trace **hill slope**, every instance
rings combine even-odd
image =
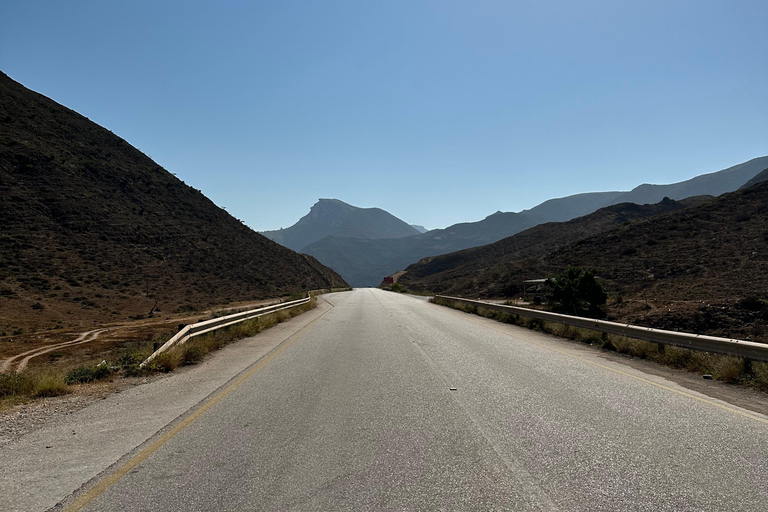
[[[359,208],[348,204],[336,199],[320,199],[311,209],[309,213],[289,228],[262,232],[263,235],[291,249],[304,252],[303,248],[309,244],[328,236],[345,237],[354,237],[364,239],[378,239],[395,238],[419,234],[418,230],[382,209],[376,208]]]
[[[466,296],[470,295],[485,296],[496,294],[511,296],[518,292],[519,283],[512,284],[509,288],[489,290],[487,282],[479,276],[487,274],[494,275],[503,273],[507,264],[516,261],[542,257],[559,248],[581,239],[608,231],[626,223],[681,209],[708,200],[708,195],[681,201],[666,200],[654,205],[640,205],[625,203],[604,208],[585,216],[565,222],[551,222],[538,225],[495,243],[439,256],[425,258],[406,268],[406,273],[399,278],[399,282],[412,290],[437,292]],[[527,278],[537,278],[542,276],[532,275]]]
[[[666,196],[676,200],[705,195],[715,196],[738,188],[768,165],[768,157],[760,157],[724,170],[699,176],[687,181],[666,185],[642,185],[629,192],[599,192],[578,194],[546,201],[530,209],[517,213],[496,213],[479,222],[457,224],[441,230],[434,230],[415,236],[404,237],[395,242],[359,239],[353,235],[320,237],[318,232],[318,240],[302,248],[301,251],[315,256],[323,263],[335,269],[349,282],[355,286],[375,286],[379,284],[383,276],[389,275],[427,256],[435,256],[492,243],[541,223],[568,221],[591,213],[604,206],[625,203],[656,204]]]
[[[638,204],[650,204],[659,202],[665,197],[678,200],[693,196],[702,195],[718,196],[724,193],[735,191],[760,172],[768,167],[768,156],[756,158],[720,171],[697,176],[689,180],[667,185],[659,185],[643,184],[628,192],[621,194],[606,204],[616,204],[624,202],[630,202]]]
[[[199,191],[188,186],[120,138],[82,116],[0,74],[0,283],[0,335],[22,324],[35,327],[82,325],[147,313],[155,306],[164,310],[191,309],[229,301],[256,299],[345,284],[338,275],[307,257],[286,249],[249,229],[213,203]]]
[[[602,233],[586,237],[537,257],[513,259],[497,264],[476,267],[472,275],[455,285],[442,281],[451,293],[470,296],[501,297],[518,293],[524,279],[552,276],[571,265],[596,268],[612,298],[608,313],[615,319],[649,326],[750,339],[765,340],[768,317],[768,182],[761,182],[751,187],[726,194],[696,206],[628,223]]]
[[[768,168],[767,168],[761,172],[754,177],[742,186],[741,188],[748,188],[756,184],[761,182],[768,181]]]
[[[546,222],[559,222],[566,221],[586,215],[613,201],[617,197],[625,193],[623,192],[597,192],[579,194],[558,198],[548,200],[524,212],[538,216]]]
[[[367,240],[356,238],[326,237],[305,247],[302,251],[314,256],[324,264],[333,268],[353,286],[377,286],[383,278],[426,256],[443,254],[467,248],[491,243],[542,222],[539,218],[525,213],[506,213],[498,212],[481,221],[470,223],[460,223],[444,229],[432,230],[422,234],[407,237],[392,239]]]

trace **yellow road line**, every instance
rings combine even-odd
[[[66,508],[63,512],[75,512],[80,510],[118,481],[124,476],[150,456],[225,397],[237,388],[261,368],[267,364],[305,333],[315,323],[331,310],[331,308],[304,327],[276,349],[276,350],[202,406],[171,429],[154,442],[142,450],[135,456],[99,482],[85,493],[80,496]]]
[[[586,363],[630,378],[677,394],[750,419],[763,423],[768,424],[768,420],[762,417],[757,416],[740,409],[736,409],[722,404],[709,399],[700,397],[687,392],[672,388],[658,383],[588,359],[579,356],[519,337],[515,336],[511,333],[480,320],[472,318],[475,315],[468,313],[461,313],[449,307],[445,306],[451,314],[465,318],[475,323],[489,328],[518,340]],[[496,322],[495,320],[489,319],[485,319],[489,322]]]

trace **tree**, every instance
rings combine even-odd
[[[595,271],[591,269],[583,269],[576,267],[570,267],[564,272],[547,280],[550,290],[546,297],[552,311],[567,314],[596,318],[605,317],[604,307],[607,300],[607,293],[603,286],[595,279]]]

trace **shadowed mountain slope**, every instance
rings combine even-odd
[[[469,296],[494,297],[513,297],[520,293],[523,279],[548,277],[564,270],[570,265],[596,268],[612,299],[609,303],[609,315],[615,319],[648,326],[749,339],[765,340],[768,317],[768,181],[684,209],[629,222],[604,232],[583,238],[542,255],[501,261],[497,259],[478,265],[464,276],[420,286],[416,275],[410,282],[407,273],[400,280],[415,289]]]
[[[746,183],[740,188],[747,188],[751,186],[761,182],[768,181],[768,167]]]
[[[382,209],[376,208],[359,208],[348,204],[336,199],[320,199],[311,209],[309,213],[289,228],[262,232],[263,235],[281,244],[294,250],[304,252],[303,248],[307,245],[328,236],[348,238],[353,237],[364,239],[379,239],[396,238],[418,234],[420,231]]]
[[[40,328],[90,324],[146,314],[153,310],[191,310],[225,302],[273,297],[312,289],[346,285],[339,276],[309,257],[295,253],[254,232],[119,137],[68,108],[25,88],[0,72],[0,310],[0,334],[22,324]]]
[[[559,222],[574,219],[593,212],[599,208],[611,202],[617,197],[625,193],[623,192],[606,192],[586,193],[573,195],[561,198],[550,199],[524,212],[538,216],[546,222]]]
[[[621,194],[607,204],[615,204],[625,202],[630,202],[638,204],[650,204],[659,202],[665,197],[677,200],[692,196],[703,195],[719,196],[724,193],[735,191],[763,170],[768,168],[768,156],[756,158],[720,171],[697,176],[689,180],[666,185],[659,185],[643,184],[628,192]]]
[[[578,240],[604,232],[626,223],[677,210],[711,199],[709,195],[680,201],[666,200],[654,205],[640,205],[625,203],[604,208],[585,216],[565,222],[551,222],[538,225],[495,243],[439,256],[429,257],[407,267],[405,274],[398,280],[410,289],[461,294],[488,293],[471,289],[479,285],[477,275],[487,272],[503,272],[506,264],[513,261],[542,257],[555,250]],[[518,289],[514,287],[501,295],[514,295]]]
[[[478,222],[457,224],[444,229],[432,230],[422,234],[394,239],[368,240],[357,238],[326,237],[305,247],[302,251],[314,256],[324,264],[333,268],[353,286],[377,286],[383,278],[426,256],[443,254],[494,242],[540,223],[542,219],[526,213],[508,213],[498,212]]]
[[[768,166],[768,157],[760,157],[724,170],[699,176],[683,182],[667,185],[642,185],[629,192],[604,192],[586,193],[548,200],[530,209],[517,213],[496,213],[479,222],[457,224],[441,230],[433,230],[420,235],[404,237],[396,241],[386,241],[365,240],[354,235],[320,237],[325,231],[316,226],[313,231],[318,240],[301,248],[301,252],[314,255],[323,263],[335,269],[349,282],[355,286],[377,286],[383,276],[389,275],[427,256],[435,256],[492,243],[541,223],[568,221],[591,213],[604,206],[623,203],[656,204],[666,196],[677,200],[703,195],[716,196],[726,192],[735,190]],[[272,232],[279,235],[287,230]]]

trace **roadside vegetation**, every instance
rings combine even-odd
[[[79,386],[122,377],[127,378],[146,377],[153,374],[173,372],[176,368],[201,363],[207,354],[238,340],[252,336],[312,309],[316,308],[316,299],[312,298],[309,303],[289,309],[278,311],[192,338],[184,345],[174,347],[160,354],[149,364],[143,368],[139,365],[161,345],[171,337],[167,334],[160,335],[152,341],[132,342],[114,352],[114,356],[97,364],[82,365],[66,370],[45,370],[31,369],[18,373],[12,372],[0,374],[0,411],[16,405],[36,399],[63,395],[71,392]]]
[[[658,344],[566,325],[487,309],[435,298],[431,302],[506,323],[520,326],[597,347],[602,349],[648,360],[674,368],[682,369],[728,383],[743,385],[768,392],[768,364],[754,361],[747,365],[742,358],[691,350],[673,346],[660,347]]]
[[[393,283],[393,284],[386,286],[384,286],[380,287],[384,290],[390,291],[398,293],[405,293],[408,291],[401,284],[397,283]]]
[[[594,270],[575,267],[569,267],[567,270],[546,281],[550,289],[546,297],[550,310],[557,313],[594,318],[602,318],[606,317],[605,308],[608,295],[605,289],[596,279]]]

